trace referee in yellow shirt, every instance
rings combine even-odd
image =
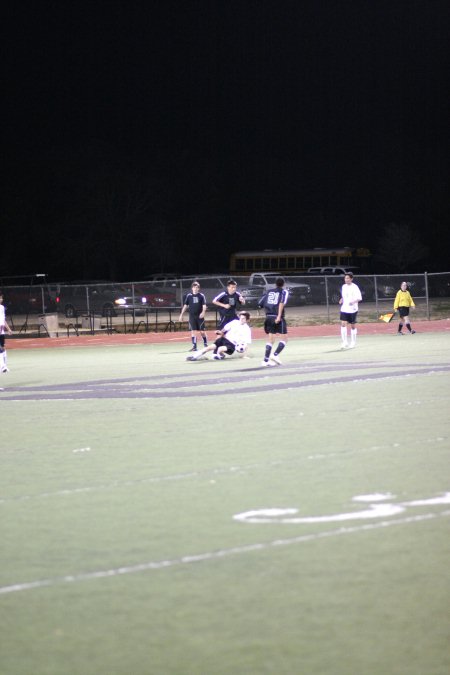
[[[415,309],[415,304],[411,295],[408,289],[407,283],[403,281],[398,292],[397,292],[394,303],[394,312],[398,310],[399,312],[400,320],[398,328],[398,335],[403,335],[402,329],[404,324],[406,327],[411,334],[414,334],[416,331],[412,329],[409,317],[409,311],[411,307]]]

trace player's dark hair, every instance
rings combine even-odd
[[[237,285],[237,283],[234,279],[230,278],[227,282],[227,286],[231,284],[236,285]]]
[[[285,282],[283,277],[277,277],[275,283],[278,288],[282,288],[284,286]]]
[[[250,313],[246,311],[241,311],[239,314],[239,316],[244,315],[246,318],[248,322],[250,319]]]
[[[349,276],[352,280],[353,278],[353,273],[351,272],[347,272],[346,271],[345,276]]]

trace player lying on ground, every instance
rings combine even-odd
[[[223,360],[227,354],[229,356],[236,352],[240,355],[244,355],[248,346],[251,342],[251,330],[249,325],[250,315],[248,312],[240,312],[237,319],[233,320],[225,325],[222,330],[215,331],[218,337],[213,344],[203,349],[194,355],[188,356],[186,360],[193,361],[200,359],[210,351],[214,352],[213,358],[216,360]]]

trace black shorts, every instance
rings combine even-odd
[[[218,346],[219,347],[225,346],[226,348],[226,352],[224,352],[228,355],[232,355],[234,353],[235,349],[235,345],[228,340],[224,337],[219,337],[214,343],[216,347],[216,348],[213,353],[217,353]]]
[[[399,315],[401,318],[405,317],[409,315],[409,309],[411,308],[404,306],[398,307]]]
[[[200,318],[199,316],[189,316],[189,330],[194,331],[205,331],[205,322],[204,318]]]
[[[357,323],[357,316],[358,312],[348,313],[344,312],[340,312],[340,320],[348,323],[352,325]]]
[[[283,318],[277,323],[275,322],[276,316],[270,315],[266,317],[264,324],[264,330],[266,334],[279,334],[283,335],[287,334],[287,325],[285,319]]]

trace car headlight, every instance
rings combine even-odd
[[[126,304],[126,300],[123,298],[119,298],[114,301],[117,305],[121,306]]]

